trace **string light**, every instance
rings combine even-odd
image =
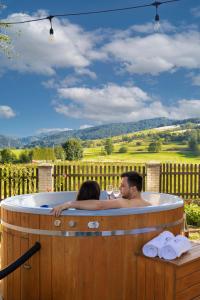
[[[54,32],[52,25],[52,20],[54,16],[50,16],[48,17],[50,24],[50,29],[49,32],[51,36],[52,34],[53,36]]]
[[[162,2],[155,1],[153,4],[155,6],[156,10],[155,20],[154,29],[155,31],[159,31],[161,27],[160,22],[160,17],[158,13],[158,8],[160,4],[161,6]]]
[[[11,25],[28,23],[46,20],[49,20],[50,24],[50,28],[49,32],[51,37],[53,37],[54,33],[54,31],[52,25],[52,19],[55,17],[64,17],[75,16],[88,15],[97,14],[114,12],[121,11],[130,10],[135,9],[148,7],[153,6],[155,6],[156,10],[155,20],[155,24],[154,27],[157,31],[160,27],[160,18],[158,12],[158,7],[162,4],[166,4],[181,1],[183,0],[165,0],[167,1],[158,2],[160,1],[155,1],[152,3],[134,6],[120,8],[103,10],[95,11],[91,11],[72,13],[59,14],[51,15],[46,17],[34,19],[26,20],[22,21],[10,22],[1,22],[0,20],[0,25]]]

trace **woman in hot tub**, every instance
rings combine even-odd
[[[94,198],[90,198],[91,200],[82,199],[83,201],[72,201],[66,202],[60,205],[53,208],[52,212],[55,216],[59,216],[62,211],[66,209],[72,208],[90,210],[100,210],[118,208],[124,208],[137,207],[150,206],[151,204],[143,199],[141,195],[142,187],[142,176],[138,173],[134,171],[129,171],[131,172],[126,172],[121,175],[121,182],[120,186],[121,198],[106,201],[104,200],[95,200]]]

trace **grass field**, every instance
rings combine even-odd
[[[144,142],[141,146],[137,146],[133,143],[119,143],[114,145],[114,152],[110,155],[102,155],[102,151],[103,147],[84,148],[84,156],[83,161],[128,161],[132,161],[140,163],[144,163],[150,161],[177,163],[185,163],[200,164],[200,156],[196,155],[192,152],[187,150],[186,145],[176,144],[170,144],[162,146],[162,151],[158,153],[149,153],[147,150],[148,144]],[[118,153],[120,146],[126,146],[128,150],[127,153]],[[12,151],[19,157],[20,152],[24,150],[20,149],[13,149]]]
[[[164,145],[162,147],[162,151],[158,153],[151,153],[147,151],[148,143],[142,143],[142,145],[138,146],[133,143],[120,143],[118,144],[114,144],[114,152],[110,155],[102,155],[102,147],[88,148],[84,148],[84,160],[87,161],[94,160],[99,161],[103,160],[104,161],[132,161],[140,163],[144,163],[150,161],[182,163],[189,163],[196,164],[200,163],[200,156],[196,155],[192,152],[187,150],[187,146],[180,144],[174,144],[176,143]],[[126,146],[128,150],[127,153],[118,153],[120,146]]]

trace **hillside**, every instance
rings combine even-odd
[[[188,123],[200,123],[200,118],[198,119],[175,120],[164,118],[156,118],[143,120],[137,122],[121,123],[116,123],[97,126],[84,129],[67,131],[45,135],[32,136],[28,137],[20,138],[13,138],[0,135],[0,148],[11,147],[21,147],[50,146],[64,143],[67,139],[72,137],[79,138],[83,140],[88,140],[101,139],[135,132],[148,129],[157,128],[165,126],[169,126]]]

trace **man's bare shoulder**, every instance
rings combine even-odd
[[[121,206],[122,207],[126,208],[133,207],[137,207],[152,206],[150,205],[152,204],[147,201],[143,199],[126,199],[120,198],[122,199],[119,199]]]

